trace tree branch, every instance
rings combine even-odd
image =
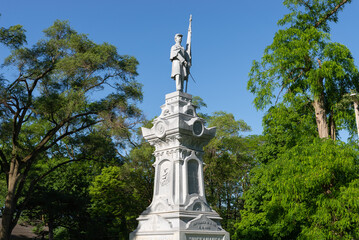
[[[54,142],[53,142],[49,145],[45,147],[43,151],[45,151],[53,146],[60,140],[66,137],[67,136],[71,135],[78,132],[82,130],[90,127],[98,123],[102,122],[102,120],[98,120],[100,121],[96,121],[90,124],[81,126],[81,127],[76,129],[76,130],[68,132],[67,131],[63,134],[54,140]]]
[[[348,2],[348,0],[342,0],[342,2],[335,6],[333,10],[329,12],[322,18],[318,21],[316,22],[315,27],[316,28],[318,27],[331,16],[337,12],[341,6],[342,6]]]
[[[123,159],[120,160],[124,160],[129,158],[128,157],[123,155],[124,154],[121,154],[119,150],[117,148],[115,149],[117,154]]]
[[[10,101],[12,103],[10,106],[9,102],[8,104],[6,100],[2,102],[7,109],[9,109],[12,114],[15,114],[16,113],[11,106],[12,104],[15,108],[16,106]]]
[[[299,1],[301,2],[311,11],[312,11],[312,7],[308,4],[309,3],[302,0]]]
[[[14,146],[18,146],[17,140],[23,123],[24,123],[24,119],[29,108],[31,107],[32,103],[32,93],[34,90],[36,86],[38,81],[51,71],[53,68],[52,66],[47,69],[44,72],[34,79],[34,81],[30,89],[29,89],[27,85],[27,93],[28,95],[26,104],[14,114],[14,125],[13,123],[14,130],[12,140],[13,138],[13,144]],[[16,83],[20,81],[19,77],[14,83],[9,86],[15,86],[15,82]],[[17,103],[18,104],[19,104],[16,98],[14,98]]]
[[[2,150],[0,148],[0,159],[1,157],[0,165],[3,170],[5,172],[6,176],[9,170],[9,165],[7,161],[6,157]]]
[[[16,103],[14,105],[18,111],[19,109],[20,111],[20,105],[19,101],[17,97],[12,96],[9,98],[15,100]]]
[[[41,152],[45,151],[53,146],[60,140],[67,136],[80,131],[98,123],[102,121],[103,120],[95,121],[94,123],[86,125],[76,129],[76,130],[70,132],[66,132],[57,138],[49,145],[45,147],[45,146],[56,133],[61,128],[67,123],[77,118],[97,113],[95,112],[89,112],[85,113],[82,113],[66,119],[62,121],[59,125],[56,126],[47,133],[41,141],[34,149],[34,150],[21,161],[26,162],[27,162],[34,158],[35,156]]]
[[[35,88],[37,84],[37,82],[41,79],[47,75],[45,74],[47,74],[53,70],[53,66],[52,66],[47,69],[41,74],[34,79],[33,79],[34,81],[31,87],[28,92],[31,94]]]
[[[284,90],[285,86],[286,85],[282,85],[282,87],[278,94],[274,105],[276,105],[278,101],[282,91]]]
[[[106,75],[103,79],[103,80],[96,84],[93,84],[95,85],[89,87],[85,89],[85,92],[87,92],[92,89],[101,85],[105,83],[105,81],[111,77],[113,77],[116,75]]]
[[[31,112],[26,118],[23,122],[27,122],[30,118],[33,112]]]

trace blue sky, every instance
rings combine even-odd
[[[170,78],[171,64],[169,58],[170,48],[174,43],[173,37],[177,33],[182,33],[186,41],[189,15],[193,14],[192,31],[192,51],[193,59],[191,71],[196,83],[190,80],[189,84],[188,93],[203,98],[208,107],[202,111],[209,113],[217,111],[225,111],[234,114],[237,119],[244,119],[253,129],[251,134],[261,134],[262,130],[261,122],[264,112],[257,111],[252,104],[254,96],[246,90],[249,69],[253,60],[259,60],[263,53],[264,48],[272,42],[274,34],[278,29],[276,23],[287,11],[280,0],[258,0],[254,1],[232,0],[191,0],[178,1],[170,0],[101,0],[60,0],[1,0],[0,7],[0,26],[6,27],[17,24],[23,25],[27,32],[29,46],[33,44],[42,36],[42,30],[50,26],[56,19],[69,20],[71,26],[79,32],[88,34],[90,39],[98,43],[107,42],[116,46],[120,54],[134,55],[140,63],[137,80],[144,85],[144,101],[140,106],[149,120],[160,113],[160,107],[164,102],[165,94],[175,91],[174,81]],[[346,45],[352,52],[357,64],[359,56],[359,1],[353,1],[339,14],[339,22],[332,26],[332,40]],[[0,61],[10,52],[0,46]]]

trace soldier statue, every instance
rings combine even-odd
[[[186,80],[186,87],[185,92],[187,92],[188,78],[190,73],[191,61],[191,26],[192,16],[190,16],[190,20],[187,39],[186,50],[181,45],[183,34],[176,34],[174,38],[176,44],[171,47],[170,58],[172,62],[172,67],[171,78],[175,79],[176,85],[176,91],[180,91],[183,92],[184,88],[184,83]]]

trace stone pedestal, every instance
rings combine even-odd
[[[151,129],[142,128],[143,137],[156,148],[154,153],[156,160],[153,165],[155,169],[155,182],[153,199],[151,205],[138,217],[139,224],[136,230],[130,234],[130,240],[229,240],[229,235],[220,225],[220,217],[206,202],[203,177],[203,164],[202,160],[203,148],[215,135],[216,128],[205,128],[204,120],[197,116],[195,107],[192,103],[192,95],[183,92],[177,91],[166,95],[166,101],[162,108],[161,115],[155,119]]]

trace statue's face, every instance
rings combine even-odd
[[[182,37],[178,35],[175,37],[176,44],[177,43],[179,43],[180,44],[182,40]]]

